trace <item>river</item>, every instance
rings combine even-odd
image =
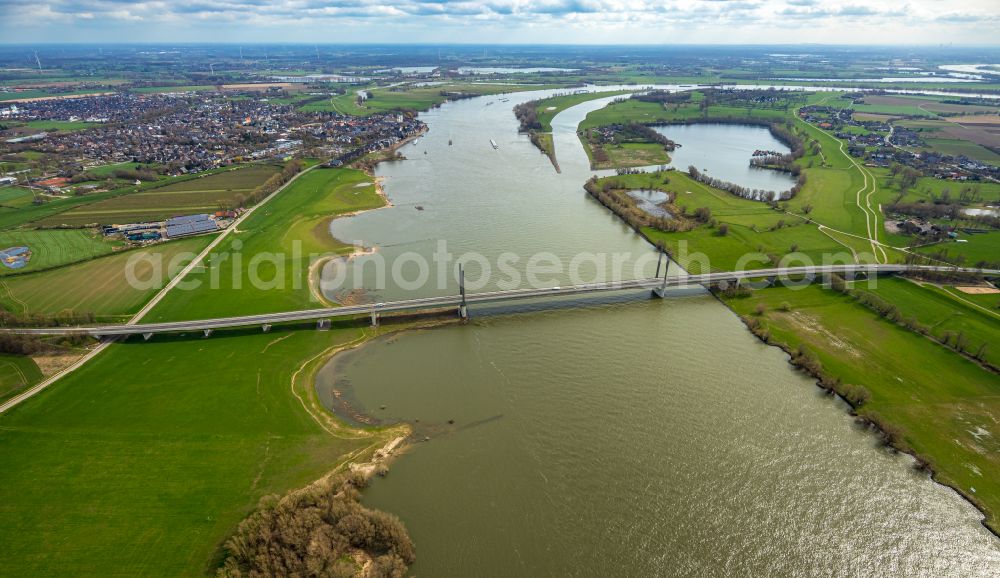
[[[409,421],[421,440],[395,461],[387,478],[376,480],[364,496],[365,503],[400,515],[419,548],[414,576],[911,575],[989,576],[1000,572],[1000,543],[980,523],[981,515],[955,493],[913,470],[910,458],[881,449],[874,435],[854,424],[841,401],[828,397],[788,365],[785,354],[754,339],[728,309],[700,291],[688,290],[662,302],[634,293],[579,301],[568,307],[532,312],[530,306],[474,309],[471,323],[388,336],[336,357],[317,376],[317,392],[328,403],[335,387],[356,407],[385,422]],[[518,131],[510,107],[539,93],[458,101],[422,115],[431,132],[402,150],[410,160],[379,166],[392,207],[333,222],[332,230],[340,239],[361,240],[389,259],[411,252],[429,257],[442,237],[453,254],[477,250],[490,262],[506,251],[524,255],[544,251],[565,259],[583,251],[628,253],[632,262],[650,254],[651,248],[581,190],[591,172],[574,132],[578,121],[609,99],[587,103],[560,113],[552,124],[562,175]],[[391,284],[372,293],[379,300],[413,294]],[[455,291],[453,287],[420,289],[421,295]],[[566,273],[553,273],[551,284],[565,283]],[[634,274],[652,274],[653,261]]]

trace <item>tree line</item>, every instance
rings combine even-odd
[[[232,208],[237,208],[255,205],[262,200],[282,187],[293,179],[303,169],[303,164],[301,160],[295,159],[286,164],[280,172],[274,174],[247,196],[235,195]]]
[[[688,173],[691,178],[706,185],[725,191],[745,199],[766,202],[773,202],[792,199],[801,191],[807,180],[806,173],[799,173],[796,182],[789,190],[781,192],[762,190],[743,186],[707,175],[698,170],[695,166],[691,165],[688,169]]]

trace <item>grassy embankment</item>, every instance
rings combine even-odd
[[[893,445],[916,454],[928,463],[938,480],[957,489],[987,514],[987,523],[996,533],[1000,499],[1000,437],[994,417],[1000,413],[999,377],[934,340],[882,318],[849,297],[816,285],[800,289],[776,287],[754,292],[750,297],[725,300],[739,314],[758,321],[769,336],[769,342],[794,352],[804,345],[820,363],[822,372],[834,380],[833,389],[851,396],[855,386],[862,386],[870,395],[855,410],[881,427]],[[964,327],[971,339],[985,339],[995,344],[1000,333],[997,323],[979,315],[958,303],[945,301],[928,288],[906,286],[907,280],[880,279],[877,293],[897,306],[906,315],[915,315],[924,323],[938,322],[943,326]],[[757,315],[759,305],[764,313]]]
[[[559,95],[544,99],[534,101],[534,116],[538,124],[538,128],[528,130],[531,140],[550,160],[559,172],[559,167],[554,147],[551,122],[557,114],[569,108],[588,101],[627,93],[625,91],[606,91]]]
[[[364,458],[401,432],[397,429],[348,430],[318,407],[312,387],[313,374],[334,351],[369,337],[370,329],[345,321],[324,332],[306,330],[261,332],[259,328],[217,332],[212,338],[159,336],[148,342],[137,339],[110,347],[104,354],[25,404],[0,417],[0,536],[6,551],[0,562],[0,574],[91,574],[194,575],[212,573],[221,559],[221,545],[262,496],[301,487],[350,461]],[[305,249],[339,249],[322,235],[332,214],[382,205],[366,175],[354,170],[317,169],[306,174],[248,219],[225,250],[239,239],[245,260],[267,251],[289,251],[292,241],[301,241]],[[287,286],[267,291],[248,285],[240,293],[228,285],[218,291],[206,287],[169,294],[151,317],[172,319],[310,306],[308,291]]]

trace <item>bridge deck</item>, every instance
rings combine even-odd
[[[753,279],[770,278],[781,279],[806,276],[825,276],[833,274],[887,274],[903,272],[971,273],[996,276],[1000,271],[978,269],[908,265],[831,265],[811,267],[776,268],[743,271],[721,272],[619,281],[539,289],[521,289],[468,294],[464,301],[469,305],[530,298],[563,296],[636,289],[654,289],[697,285],[709,285]],[[461,294],[403,300],[374,305],[370,304],[209,319],[129,325],[107,325],[68,327],[8,328],[0,330],[16,333],[42,335],[81,334],[103,337],[188,331],[201,331],[292,322],[313,321],[334,318],[393,312],[437,309],[462,306],[463,300]]]

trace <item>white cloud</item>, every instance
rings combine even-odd
[[[937,0],[915,0],[894,7],[858,0],[652,0],[253,0],[139,0],[0,0],[0,33],[15,40],[28,33],[37,39],[40,30],[53,36],[42,40],[106,40],[110,32],[121,31],[120,41],[191,40],[282,41],[282,31],[294,31],[297,41],[398,41],[495,42],[499,41],[587,43],[595,40],[588,35],[599,29],[601,42],[716,42],[780,43],[785,42],[927,42],[931,33],[950,31],[966,42],[996,43],[998,7],[993,0],[949,0],[947,13],[941,14]],[[141,34],[124,30],[137,21],[148,27]],[[225,23],[225,29],[214,28],[212,36],[204,37],[212,22]],[[459,32],[447,38],[436,38],[442,29]],[[331,24],[343,38],[330,38]]]

